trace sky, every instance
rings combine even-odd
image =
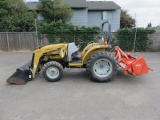
[[[121,7],[121,9],[129,10],[128,11],[128,12],[135,20],[136,18],[136,26],[139,27],[146,27],[151,21],[152,26],[155,27],[159,25],[160,25],[160,0],[86,0],[89,1],[113,1]],[[28,1],[38,1],[36,0],[25,0]]]
[[[136,19],[136,26],[139,27],[146,27],[151,21],[152,26],[155,27],[159,25],[160,25],[160,0],[86,0],[89,1],[113,1],[121,7],[121,9],[129,10],[128,11],[128,12],[132,17]]]

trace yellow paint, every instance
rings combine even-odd
[[[45,54],[47,55],[52,54],[58,54],[55,56],[44,56],[43,61],[48,61],[49,59],[53,59],[53,60],[57,59],[61,59],[65,57],[66,54],[67,56],[67,48],[68,44],[53,44],[55,45],[51,45],[45,46],[39,49],[34,50],[33,53],[35,54],[34,58],[33,69],[33,73],[32,77],[34,78],[37,70],[37,66],[38,68],[40,58]],[[108,45],[100,45],[97,43],[92,43],[88,45],[87,45],[82,52],[82,61],[80,62],[72,62],[68,63],[70,67],[81,67],[85,64],[86,64],[87,61],[91,55],[97,52],[101,51],[105,51],[106,48],[108,48]]]
[[[71,66],[74,67],[82,67],[84,65],[82,63],[78,63],[74,62],[76,63],[69,63],[70,68]]]
[[[54,57],[49,56],[45,56],[43,60],[47,61],[49,58],[52,59],[60,59],[64,57],[66,52],[67,44],[55,44],[53,45],[48,45],[43,47],[39,49],[34,50],[33,53],[35,54],[34,58],[33,62],[34,60],[33,67],[33,73],[32,77],[34,78],[36,73],[38,64],[39,64],[39,61],[43,54],[58,54],[58,56],[52,56]]]
[[[75,63],[77,62],[71,63],[69,63],[69,66],[71,66],[74,67],[72,66],[77,67],[81,67],[85,64],[86,64],[88,59],[89,59],[91,55],[97,52],[104,51],[105,51],[106,48],[108,48],[108,45],[100,45],[97,43],[92,43],[88,45],[87,45],[82,52],[81,57],[82,55],[82,62],[80,63]]]
[[[87,60],[89,59],[91,55],[97,52],[101,51],[105,51],[106,48],[108,48],[108,45],[104,45],[94,44],[92,42],[91,46],[90,43],[86,48],[88,49],[84,52],[85,51],[82,51],[83,53],[82,57],[83,55],[82,62],[84,64],[86,64]],[[93,44],[93,45],[92,46],[92,44]]]
[[[88,50],[94,46],[100,45],[97,43],[90,43],[92,44],[88,44],[83,50],[81,54],[82,59],[83,57]]]

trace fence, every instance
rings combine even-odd
[[[126,37],[122,36],[124,37],[120,38],[124,40],[120,42],[120,39],[117,38],[117,33],[112,33],[112,39],[111,44],[120,46],[123,50],[128,51],[132,51],[134,49],[136,51],[140,51],[155,52],[160,52],[160,33],[154,32],[156,33],[150,34],[149,33],[147,38],[150,39],[144,42],[144,39],[146,39],[146,37],[142,35],[140,36],[141,33],[137,32],[137,33],[136,37],[135,34],[132,34],[132,37],[128,35],[124,36]]]
[[[93,34],[85,32],[85,33],[74,34],[70,33],[62,33],[56,34],[58,33],[52,34],[38,34],[38,40],[35,32],[10,32],[4,33],[6,32],[0,32],[0,51],[11,51],[28,50],[33,50],[38,46],[42,46],[46,45],[50,43],[63,43],[76,42],[77,45],[79,42],[79,40],[84,40],[83,45],[81,45],[82,48],[88,44],[88,42],[93,41],[95,36]]]
[[[71,42],[73,41],[77,43],[78,43],[79,38],[80,39],[86,42],[82,45],[84,46],[89,42],[94,40],[96,39],[96,35],[90,36],[86,34],[88,33],[79,34],[78,36],[70,33],[69,38],[66,36],[69,36],[64,34],[62,35],[53,35],[55,36],[45,35],[39,34],[39,39],[36,38],[36,33],[34,32],[0,32],[0,51],[11,51],[28,50],[33,50],[37,47],[37,43],[39,46],[43,46],[49,44],[47,37],[48,38],[54,41],[53,43],[67,42]],[[149,38],[151,42],[151,43],[148,50],[146,51],[160,51],[160,33],[155,33],[150,35],[149,34]],[[113,35],[114,37],[116,33],[113,33]]]
[[[14,51],[23,50],[32,50],[36,48],[38,44],[39,45],[42,46],[46,44],[41,40],[37,40],[36,33],[34,32],[0,32],[0,51],[12,51],[16,50]]]

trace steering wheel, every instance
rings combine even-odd
[[[79,45],[81,45],[85,42],[83,40],[79,39],[78,42]]]

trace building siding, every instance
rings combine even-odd
[[[88,12],[86,8],[82,9],[73,9],[73,16],[70,21],[72,23],[75,25],[80,26],[87,26],[88,22],[88,13],[86,12]]]
[[[103,11],[88,11],[88,26],[99,26],[100,27],[103,21],[107,21],[102,19],[102,15]],[[112,18],[110,19],[112,26],[112,31],[115,31],[119,29],[120,27],[120,11],[122,10],[118,9],[113,11],[109,11],[107,12],[111,12],[112,16]],[[106,26],[105,24],[104,29],[107,30],[107,25]]]
[[[106,20],[103,20],[102,17],[102,12],[104,16],[105,13],[107,15],[103,18],[107,18],[106,16],[108,15],[108,19],[109,17],[112,23],[112,31],[115,31],[120,28],[120,14],[121,10],[120,6],[119,6],[112,1],[96,2],[88,2],[84,0],[63,0],[64,2],[69,3],[70,6],[73,10],[73,16],[69,22],[67,23],[73,23],[74,25],[81,26],[98,26],[100,27],[102,22]],[[31,11],[34,10],[36,10],[38,14],[38,15],[37,19],[41,21],[44,18],[39,14],[40,10],[38,10],[37,6],[38,2],[28,2],[27,5]],[[107,13],[111,13],[113,15],[111,15]]]
[[[112,22],[112,25],[113,29],[111,30],[115,31],[119,29],[120,29],[120,19],[121,9],[118,9],[114,11],[113,18],[111,22]]]

